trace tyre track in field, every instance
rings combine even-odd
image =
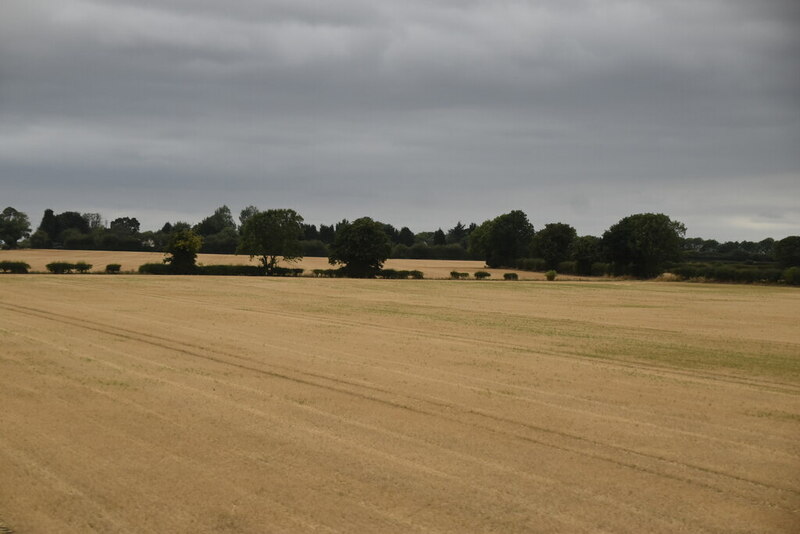
[[[423,338],[450,341],[468,345],[483,345],[502,348],[572,362],[578,362],[590,365],[602,365],[651,372],[657,376],[674,375],[695,382],[725,382],[740,386],[748,386],[758,390],[767,389],[773,392],[795,396],[800,395],[800,386],[767,379],[757,379],[706,370],[688,371],[646,362],[641,363],[623,359],[607,357],[591,357],[570,352],[542,351],[533,351],[529,346],[501,341],[488,340],[449,333],[438,333],[433,334],[429,331],[407,327],[379,325],[373,323],[341,318],[322,317],[308,313],[271,310],[256,308],[233,308],[235,310],[299,320],[382,332],[410,334]],[[133,293],[167,301],[180,301],[202,306],[206,308],[231,309],[220,305],[203,300],[186,297],[166,296],[148,291],[134,290]]]
[[[531,348],[515,344],[475,339],[463,336],[433,334],[423,330],[400,327],[390,327],[340,319],[321,318],[308,314],[258,309],[230,308],[206,301],[184,297],[169,297],[145,291],[131,291],[137,294],[161,300],[186,302],[229,312],[233,310],[283,317],[304,322],[323,323],[356,328],[369,328],[396,334],[412,334],[418,337],[439,340],[443,337],[452,338],[446,340],[469,345],[482,344],[486,346],[503,348],[516,351],[531,352]],[[615,359],[611,364],[604,359],[589,358],[578,356],[572,357],[536,350],[536,355],[572,362],[583,360],[582,364],[597,365],[611,368],[622,367],[638,371],[644,370],[657,377],[678,373],[682,376],[702,377],[691,382],[731,383],[731,381],[711,378],[718,375],[711,373],[690,373],[665,367],[642,365],[629,363],[621,364]],[[614,417],[589,411],[594,417],[631,422],[660,429],[665,432],[678,433],[713,441],[730,443],[758,450],[765,450],[763,447],[682,429],[621,417]],[[538,391],[538,393],[612,407],[613,411],[622,410],[627,412],[646,416],[651,414],[629,407],[624,407],[559,393]],[[508,388],[537,392],[534,388],[517,386],[453,372],[441,370],[442,373],[496,384]],[[498,393],[497,394],[577,413],[582,413],[579,409],[563,407],[528,397]],[[725,430],[732,433],[759,436],[762,434],[739,427],[733,427],[711,422],[708,426]],[[361,356],[356,356],[363,361],[370,361],[373,366],[394,372],[398,372]],[[775,435],[772,439],[794,445],[796,441]],[[679,416],[663,415],[673,420],[687,421]],[[766,386],[772,393],[791,394],[785,391],[776,392],[772,386]],[[425,376],[410,374],[427,381],[433,380]],[[202,329],[189,327],[182,325],[183,328],[206,332]],[[79,281],[71,281],[77,287],[83,287]],[[732,381],[737,387],[741,387],[742,381]],[[782,454],[797,455],[784,451],[777,451]],[[758,385],[757,389],[764,389],[763,385]],[[250,287],[234,284],[238,287]],[[407,366],[415,365],[403,362]],[[287,348],[273,345],[277,348]],[[754,385],[748,382],[744,385]]]
[[[375,396],[381,394],[391,397],[401,397],[442,408],[447,412],[455,412],[493,421],[498,424],[524,428],[535,433],[548,435],[589,446],[613,451],[658,465],[676,467],[679,472],[690,471],[721,478],[796,496],[800,495],[800,491],[708,468],[597,441],[560,431],[529,424],[489,413],[456,405],[412,397],[382,388],[283,367],[290,371],[309,378],[301,378],[189,350],[183,346],[189,346],[201,351],[207,351],[237,360],[249,360],[239,355],[220,351],[215,352],[205,347],[188,344],[176,347],[177,343],[169,339],[96,322],[89,324],[60,314],[24,307],[25,311],[16,310],[21,313],[94,331],[121,338],[148,344],[194,357],[200,358],[278,379],[288,380],[303,385],[325,389],[368,401],[376,402],[399,409],[432,417],[439,417],[458,424],[465,424],[524,441],[650,474],[675,480],[724,493],[729,492],[710,483],[631,462],[582,450],[574,447],[555,444],[512,431],[502,430],[487,424],[464,420],[438,412]],[[369,390],[370,394],[350,389],[345,386]],[[312,379],[331,381],[334,385],[317,382]],[[793,508],[784,510],[794,513]]]
[[[632,504],[548,477],[519,471],[499,462],[465,453],[405,434],[319,409],[289,399],[277,397],[261,390],[217,378],[199,375],[194,378],[216,384],[223,384],[231,388],[284,403],[302,411],[312,412],[339,423],[380,434],[428,448],[436,449],[485,468],[490,468],[540,484],[544,483],[551,487],[566,490],[576,497],[594,500],[603,505],[609,505],[647,520],[659,523],[671,531],[678,523],[687,527],[687,519],[673,516],[664,517],[649,510],[644,510]],[[92,360],[116,370],[139,376],[145,379],[154,380],[178,389],[183,389],[232,406],[245,412],[258,415],[273,422],[281,422],[276,417],[242,404],[209,394],[204,390],[141,372],[96,358]],[[98,389],[89,387],[82,383],[62,376],[53,376],[49,378],[77,384],[112,401],[156,417],[173,425],[186,428],[179,420],[166,417],[135,402],[124,400]],[[139,361],[155,367],[176,372],[180,369],[150,359],[133,356],[129,353],[100,344],[83,340],[83,343],[117,354],[122,357]],[[25,334],[15,333],[17,335],[77,357],[73,351],[50,341]],[[445,476],[452,482],[464,482],[457,476],[434,470],[438,476]],[[323,434],[327,437],[343,441],[340,437],[328,432],[312,431],[304,427],[305,432]],[[253,458],[234,449],[228,452],[251,462]],[[422,529],[418,525],[407,523],[401,518],[393,517],[394,520],[417,530]],[[712,532],[693,522],[690,528],[695,532]],[[348,447],[365,448],[357,442],[347,440]],[[416,469],[431,474],[429,470],[420,464],[416,464]],[[367,447],[366,452],[376,455],[379,451]],[[397,463],[398,456],[388,455]],[[386,515],[385,511],[376,510],[382,515]],[[595,526],[590,531],[597,531]]]
[[[703,370],[686,371],[667,366],[610,357],[592,357],[567,351],[562,352],[552,351],[532,350],[528,345],[476,338],[450,333],[432,333],[426,330],[397,326],[377,325],[373,323],[341,318],[323,317],[308,313],[271,310],[252,307],[242,307],[230,308],[204,300],[189,297],[167,296],[151,291],[128,288],[131,293],[169,302],[179,301],[201,306],[206,309],[215,308],[228,311],[233,310],[285,318],[306,322],[356,328],[388,333],[409,334],[422,338],[453,342],[471,346],[480,345],[502,348],[518,352],[531,353],[537,356],[594,366],[618,367],[643,372],[649,372],[658,377],[673,375],[688,381],[700,383],[728,383],[795,397],[800,395],[800,386],[762,378],[757,379],[728,373]],[[84,288],[85,284],[77,280],[67,282],[77,288]],[[230,283],[240,289],[252,289],[252,286]],[[63,287],[64,283],[51,281],[50,284]]]
[[[278,398],[259,390],[214,377],[194,376],[199,380],[204,380],[216,385],[223,384],[229,387],[292,405],[298,409],[316,413],[337,422],[387,435],[430,448],[434,448],[476,463],[484,467],[494,467],[538,483],[547,483],[555,487],[565,488],[563,483],[550,478],[523,473],[484,459],[439,446],[411,436],[351,419],[285,399]],[[344,444],[348,447],[424,474],[440,477],[451,483],[457,483],[493,497],[499,497],[504,501],[511,501],[541,516],[541,511],[525,499],[508,492],[504,492],[465,482],[458,474],[451,474],[360,443],[328,431],[306,426],[298,429],[312,436],[325,438]],[[117,370],[159,382],[181,390],[185,390],[266,420],[274,424],[284,422],[279,418],[241,402],[236,402],[183,383],[161,378],[98,359],[93,359],[98,362]],[[62,376],[48,375],[49,379],[78,385],[111,400],[143,412],[156,415],[161,419],[177,426],[186,427],[172,418],[166,418],[136,403],[122,400],[104,391],[89,387],[79,381]],[[644,512],[633,506],[585,490],[571,492],[579,496],[598,500],[605,505],[610,504],[645,517],[647,520],[664,523],[673,527],[675,522]],[[368,510],[407,528],[425,531],[423,527],[391,514],[386,511],[359,501],[352,500],[353,504]],[[145,358],[133,356],[126,352],[111,348],[104,345],[83,340],[83,343],[160,368],[176,372],[180,369]],[[545,512],[545,517],[576,527],[580,527],[587,532],[605,532],[576,519],[571,515]],[[74,352],[50,341],[24,334],[15,334],[48,346],[77,358]],[[237,450],[227,450],[226,454],[233,454],[247,461],[253,461],[252,457]],[[129,435],[114,431],[127,440],[148,443]],[[107,428],[102,421],[83,415],[84,419],[95,421],[98,427]],[[188,460],[183,457],[175,456],[179,459]],[[704,531],[702,527],[691,525]]]

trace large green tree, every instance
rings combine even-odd
[[[577,232],[573,227],[567,224],[558,222],[560,223],[550,223],[536,233],[533,239],[534,256],[544,258],[547,269],[556,269],[559,263],[565,261],[569,258],[569,250],[572,243],[577,237]]]
[[[570,258],[576,262],[576,273],[580,275],[592,275],[592,265],[596,262],[601,261],[602,255],[602,244],[600,238],[588,235],[579,237],[573,240],[570,246]]]
[[[503,267],[512,267],[517,259],[523,257],[530,246],[534,234],[534,230],[525,213],[519,210],[515,210],[487,221],[471,231],[469,238],[469,247],[471,254],[484,259],[487,265],[492,268]]]
[[[382,224],[374,221],[368,217],[363,217],[340,227],[337,232],[335,240],[330,248],[331,252],[329,258],[331,264],[342,264],[344,272],[347,276],[361,278],[371,278],[379,273],[384,263],[391,253],[391,241],[385,232]]]
[[[0,239],[3,243],[3,247],[9,249],[14,249],[18,247],[18,241],[29,236],[31,228],[28,216],[12,207],[7,207],[0,214]]]
[[[671,220],[667,215],[661,214],[645,213],[632,215],[622,219],[603,234],[603,247],[617,275],[628,274],[642,278],[652,278],[662,273],[666,263],[680,259],[682,238],[686,230],[682,223]]]
[[[292,209],[273,209],[254,214],[247,218],[242,229],[242,238],[236,253],[248,254],[251,258],[258,256],[267,274],[273,274],[280,257],[285,261],[294,261],[302,259],[302,246],[300,242],[303,235],[303,218]]]
[[[164,262],[171,265],[171,270],[177,274],[190,274],[195,270],[196,264],[196,257],[202,245],[202,237],[198,235],[191,229],[181,229],[171,231],[165,250],[169,257],[165,258]]]

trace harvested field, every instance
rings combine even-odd
[[[418,281],[204,277],[0,275],[0,524],[19,532],[569,532],[799,532],[800,516],[800,291],[786,288],[643,282],[470,283],[430,280]]]
[[[165,255],[159,252],[132,252],[26,249],[22,250],[0,250],[0,260],[17,261],[26,261],[33,271],[46,272],[46,264],[55,261],[77,262],[84,261],[93,265],[92,272],[103,272],[107,264],[116,263],[122,265],[122,271],[135,272],[143,263],[161,263]],[[400,270],[412,270],[417,269],[423,272],[426,278],[450,278],[450,271],[468,272],[471,278],[476,271],[484,270],[491,273],[491,279],[503,279],[503,273],[516,272],[521,280],[545,280],[543,273],[530,272],[507,269],[487,269],[481,261],[408,260],[400,259],[386,261],[385,267]],[[197,260],[198,264],[210,265],[217,264],[228,264],[232,265],[247,264],[258,265],[258,259],[250,260],[248,255],[212,254],[199,254]],[[298,262],[283,265],[290,267],[304,268],[309,275],[312,269],[328,269],[332,268],[327,259],[319,257],[307,257]],[[582,277],[564,275],[558,275],[563,280],[576,280]]]

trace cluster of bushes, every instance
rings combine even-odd
[[[46,269],[53,274],[66,274],[75,271],[82,273],[86,273],[92,269],[93,265],[82,261],[77,263],[63,262],[52,262],[46,265]]]
[[[518,276],[517,273],[504,273],[503,278],[504,276],[504,280],[507,280],[514,281],[518,280]]]
[[[3,273],[24,274],[29,273],[30,265],[24,262],[20,261],[0,261],[0,269]]]
[[[612,270],[612,266],[610,263],[600,262],[583,263],[578,261],[562,261],[557,264],[555,270],[558,272],[565,274],[587,276],[606,276],[611,274]],[[547,270],[547,263],[545,259],[541,258],[522,258],[515,261],[515,268],[526,271],[543,272]]]
[[[312,272],[313,276],[317,277],[334,278],[338,278],[345,277],[345,274],[341,267],[336,269],[313,269]]]
[[[423,273],[418,270],[404,270],[386,269],[382,269],[379,273],[379,277],[386,279],[423,279]]]
[[[452,271],[451,270],[450,275],[451,279],[466,279],[469,277],[469,273],[464,272]]]
[[[723,282],[746,283],[776,283],[783,279],[784,272],[779,268],[768,266],[763,267],[738,264],[681,264],[668,269],[671,273],[685,279],[703,279]]]
[[[266,272],[263,266],[249,265],[197,265],[191,272],[191,274],[199,275],[218,276],[264,276]],[[139,274],[171,275],[176,273],[171,265],[163,263],[148,263],[140,266],[138,270]],[[272,270],[271,276],[290,276],[294,277],[302,275],[305,269],[300,268],[287,268],[277,267]]]

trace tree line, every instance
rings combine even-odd
[[[776,241],[770,238],[757,242],[720,242],[698,238],[685,238],[686,226],[663,214],[644,213],[626,216],[599,236],[579,235],[571,225],[559,222],[547,224],[537,232],[523,211],[515,210],[478,224],[458,222],[453,228],[414,233],[407,227],[400,228],[365,217],[351,222],[346,219],[330,225],[308,225],[296,211],[287,209],[262,210],[251,205],[241,210],[237,222],[228,206],[223,205],[194,225],[184,222],[166,222],[158,231],[142,231],[136,217],[120,217],[106,223],[100,214],[68,211],[57,214],[47,208],[34,232],[27,215],[9,206],[0,215],[0,240],[5,248],[61,248],[79,250],[159,251],[170,253],[176,272],[185,271],[197,253],[237,253],[259,258],[265,273],[274,273],[279,260],[291,261],[306,256],[328,257],[332,264],[341,264],[349,276],[371,276],[387,258],[482,260],[489,266],[535,270],[551,270],[582,275],[612,274],[648,278],[658,275],[677,262],[726,262],[775,263],[785,268],[800,265],[800,235]],[[182,260],[181,250],[191,251]]]

